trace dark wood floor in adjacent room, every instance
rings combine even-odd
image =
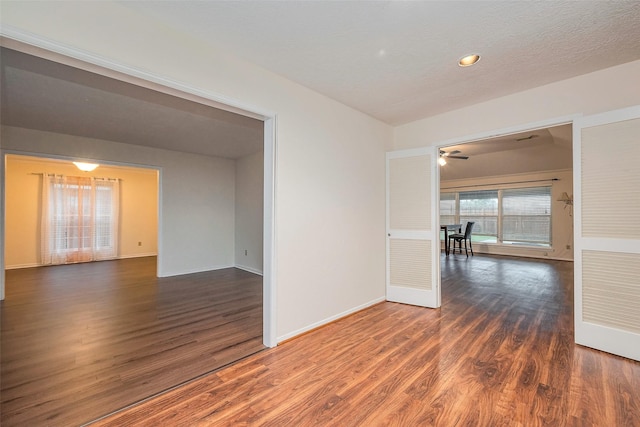
[[[459,255],[442,258],[443,307],[435,310],[392,303],[382,303],[244,360],[149,401],[100,421],[100,426],[431,426],[640,426],[640,363],[575,345],[573,341],[572,263],[476,255],[468,258]]]
[[[115,261],[13,270],[6,271],[6,298],[1,305],[1,426],[69,426],[80,425],[263,349],[262,340],[262,277],[234,268],[167,278],[156,278],[156,258],[151,257]]]

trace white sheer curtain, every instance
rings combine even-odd
[[[44,173],[43,178],[42,194],[41,241],[42,264],[59,264],[111,259],[118,256],[119,204],[119,180],[88,178],[90,177],[71,177],[59,175],[51,175]]]
[[[96,260],[112,259],[118,257],[119,227],[119,203],[120,181],[112,179],[97,179],[93,180],[94,202],[93,252]]]

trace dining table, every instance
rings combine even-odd
[[[448,235],[451,230],[455,233],[461,233],[462,231],[462,224],[445,224],[447,225],[442,225],[441,224],[440,229],[444,231],[445,251],[446,256],[448,256],[450,252],[449,241]]]

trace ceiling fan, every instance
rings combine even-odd
[[[446,152],[442,150],[440,150],[439,155],[440,153],[440,156],[438,160],[439,164],[442,166],[446,165],[446,159],[459,159],[466,160],[470,157],[467,156],[459,155],[462,152],[458,150],[454,150],[450,152]]]

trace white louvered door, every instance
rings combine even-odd
[[[574,267],[575,329],[576,343],[640,361],[640,105],[630,108],[582,118],[574,121],[574,185],[575,263]]]
[[[387,300],[391,301],[436,308],[440,306],[439,273],[439,234],[435,229],[435,212],[437,191],[436,166],[436,148],[430,147],[422,149],[387,153],[387,267],[386,292]]]

